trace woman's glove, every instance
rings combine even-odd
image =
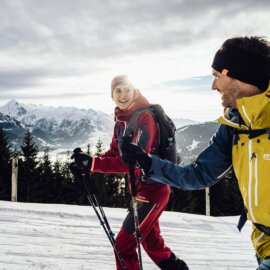
[[[131,137],[129,136],[124,136],[122,139],[121,147],[122,157],[123,161],[128,164],[133,166],[138,162],[139,165],[143,170],[146,175],[148,175],[150,170],[152,166],[152,158],[142,149],[137,145],[132,143],[131,142]]]
[[[84,169],[88,171],[90,171],[92,163],[92,157],[82,152],[81,148],[75,148],[71,157],[71,159],[74,159],[75,163],[79,169]]]
[[[81,168],[77,168],[79,167],[74,163],[76,162],[73,162],[69,164],[69,168],[71,172],[75,179],[79,179],[77,178],[81,179],[84,175],[85,177],[85,169]]]

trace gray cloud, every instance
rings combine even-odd
[[[38,85],[40,86],[44,84],[42,81],[45,78],[54,78],[65,77],[73,75],[77,73],[76,69],[71,68],[67,70],[64,69],[60,70],[57,68],[51,68],[50,70],[45,68],[31,68],[5,69],[2,67],[0,67],[0,86],[1,94],[3,94],[2,90],[7,90],[24,88],[28,87],[29,88],[35,87]]]
[[[47,74],[49,73],[44,70],[30,69],[26,69],[22,70],[0,70],[0,84],[1,95],[2,97],[3,93],[4,90],[8,91],[11,89],[16,88],[16,89],[28,87],[33,87],[40,83],[40,79],[44,76],[49,75]]]
[[[74,99],[74,97],[83,97],[100,96],[104,94],[100,93],[94,92],[85,93],[81,92],[71,93],[44,93],[36,91],[38,93],[34,93],[31,91],[26,91],[22,92],[17,90],[15,91],[5,91],[1,90],[0,100],[15,99],[54,99],[61,98],[70,99]]]
[[[4,0],[1,2],[0,17],[0,62],[3,58],[0,70],[0,87],[1,95],[8,95],[8,90],[41,86],[46,78],[52,78],[73,76],[79,74],[91,74],[106,68],[106,60],[112,60],[117,61],[120,57],[164,51],[168,52],[173,49],[190,48],[195,44],[208,41],[218,37],[222,37],[228,33],[237,33],[247,29],[247,33],[257,31],[262,31],[266,34],[270,34],[270,27],[267,21],[262,25],[258,14],[266,14],[270,9],[270,0],[236,0],[232,1],[200,0],[139,0],[135,1],[119,0],[106,0],[102,1],[94,0],[81,0],[76,2],[72,0],[49,0],[45,1],[27,0],[18,0],[14,1]],[[101,66],[100,61],[105,62]]]
[[[227,24],[244,11],[248,16],[270,9],[270,2],[266,0],[255,1],[249,0],[244,1],[238,0],[228,2],[209,0],[202,1],[158,0],[143,1],[145,0],[131,1],[121,0],[116,2],[112,0],[103,1],[83,0],[78,3],[71,0],[59,1],[18,1],[14,2],[6,0],[0,12],[1,29],[1,39],[0,44],[1,48],[19,48],[32,52],[69,54],[73,57],[91,57],[95,58],[102,57],[114,57],[120,55],[132,53],[139,53],[167,48],[175,46],[186,46],[201,39],[205,39],[221,30],[222,26],[218,26],[219,22],[227,19]],[[232,27],[238,28],[238,24]],[[13,21],[7,18],[14,18]],[[206,31],[210,35],[205,35]],[[248,20],[244,23],[248,24]]]

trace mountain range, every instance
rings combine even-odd
[[[46,148],[57,153],[64,153],[78,146],[85,147],[89,144],[93,150],[99,138],[102,141],[105,149],[109,146],[113,130],[114,121],[112,113],[111,115],[89,109],[81,109],[73,107],[50,107],[41,105],[23,104],[15,100],[11,100],[6,104],[0,107],[0,126],[5,132],[14,148],[19,150],[24,136],[27,129],[31,131],[35,141],[39,147],[40,151],[44,151]],[[192,162],[201,150],[206,147],[212,135],[219,125],[215,122],[199,123],[195,121],[187,119],[173,119],[177,127],[176,138],[178,150],[181,155],[182,163]]]
[[[94,145],[99,137],[106,146],[110,142],[113,125],[113,117],[104,113],[95,111],[90,109],[80,109],[73,107],[59,107],[57,108],[40,105],[27,105],[19,103],[15,100],[12,100],[0,108],[0,125],[5,131],[10,139],[12,144],[16,147],[21,144],[26,129],[29,129],[32,133],[35,141],[41,150],[48,148],[53,150],[58,149],[67,149],[75,147],[79,145]]]
[[[208,122],[191,125],[186,126],[178,129],[176,133],[176,139],[178,151],[180,154],[182,164],[188,164],[194,162],[199,153],[208,146],[210,140],[213,135],[218,128],[219,124],[213,121],[214,122]]]

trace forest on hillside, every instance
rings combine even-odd
[[[89,204],[84,190],[71,173],[69,169],[69,161],[51,161],[49,150],[46,150],[41,158],[37,158],[39,150],[33,139],[31,132],[27,129],[20,150],[14,151],[4,131],[0,128],[0,200],[11,201],[11,187],[12,159],[18,156],[18,189],[17,200],[20,202],[66,204],[87,205]],[[234,174],[231,173],[218,183],[210,188],[210,214],[213,216],[224,216],[239,215],[243,209],[243,202],[239,190],[237,181]],[[90,180],[100,204],[105,207],[118,207],[125,208],[129,206],[131,199],[126,186],[125,176],[117,174],[108,174],[94,173]],[[198,214],[205,214],[205,190],[193,191],[185,191],[171,188],[171,193],[170,200],[167,207],[167,211],[174,211]],[[99,139],[96,144],[94,154],[90,150],[90,145],[83,151],[91,156],[100,156],[105,150],[102,141]],[[182,159],[178,153],[178,164]],[[67,158],[73,153],[67,152]]]

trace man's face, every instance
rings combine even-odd
[[[117,107],[118,107],[121,109],[128,109],[129,107],[132,103],[134,99],[134,90],[129,88],[127,85],[118,85],[113,91],[113,99]]]
[[[212,73],[214,77],[214,79],[212,85],[212,90],[216,90],[221,94],[222,104],[223,107],[230,107],[237,108],[236,101],[238,99],[244,97],[252,96],[261,93],[261,92],[257,87],[240,81],[232,78],[219,72],[214,69],[213,69]]]
[[[221,94],[222,104],[223,107],[232,107],[236,108],[236,100],[238,97],[238,91],[235,82],[235,80],[213,69],[212,75],[213,73],[214,79],[212,85],[212,90],[216,90]]]

